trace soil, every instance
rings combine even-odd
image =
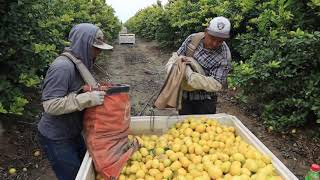
[[[176,115],[177,113],[174,109],[164,110],[157,110],[152,108],[152,103],[155,99],[164,81],[165,73],[164,66],[171,55],[171,50],[162,50],[156,42],[150,42],[137,38],[135,45],[122,45],[114,44],[114,50],[103,54],[96,62],[99,68],[95,68],[95,76],[101,81],[106,81],[110,80],[114,83],[122,83],[130,85],[130,93],[132,106],[131,111],[132,116],[153,115]],[[313,130],[301,129],[297,129],[295,133],[278,133],[268,130],[263,124],[256,112],[247,105],[240,104],[233,100],[235,95],[235,91],[225,91],[220,94],[217,107],[217,112],[230,114],[235,116],[254,134],[301,180],[308,170],[311,163],[320,163],[320,139],[313,137]],[[6,130],[0,138],[0,180],[26,179],[35,180],[52,180],[56,179],[47,161],[41,151],[40,156],[34,156],[34,152],[40,149],[36,136],[36,124],[39,119],[38,116],[25,115],[21,117],[13,117],[1,116],[0,119],[4,124]],[[41,109],[40,103],[35,92],[34,105],[32,108]],[[12,167],[16,168],[17,172],[12,175],[8,175],[8,169]],[[27,168],[27,171],[23,171],[22,168]]]

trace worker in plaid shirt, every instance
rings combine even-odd
[[[198,45],[195,49],[192,56],[202,67],[204,71],[206,76],[209,76],[216,80],[222,87],[226,87],[227,81],[227,76],[231,68],[231,54],[229,48],[225,42],[230,36],[230,29],[231,25],[228,19],[221,17],[215,17],[210,23],[204,34],[204,36]],[[203,90],[187,91],[183,91],[182,96],[182,106],[180,110],[179,109],[179,114],[183,115],[192,114],[216,114],[217,93],[211,91],[209,92],[204,89]],[[177,54],[180,56],[187,56],[187,49],[192,39],[196,34],[192,34],[183,42],[182,46],[178,49]]]

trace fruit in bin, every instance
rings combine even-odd
[[[184,179],[195,179],[200,180],[213,178],[219,180],[240,180],[268,178],[265,180],[278,180],[278,176],[276,176],[275,170],[269,157],[261,154],[253,146],[246,143],[241,137],[237,135],[234,127],[222,126],[215,120],[204,117],[197,118],[193,117],[180,122],[175,127],[170,129],[167,134],[160,136],[153,135],[151,136],[143,135],[139,137],[144,141],[141,148],[136,152],[132,156],[123,170],[119,179],[145,179],[149,180],[160,179],[169,179],[173,180]]]

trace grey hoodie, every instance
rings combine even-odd
[[[45,101],[57,98],[62,98],[80,89],[84,83],[75,65],[70,60],[63,56],[60,56],[55,59],[48,69],[42,88],[42,101]],[[38,129],[43,136],[53,140],[71,139],[81,134],[82,128],[82,112],[76,111],[71,113],[56,116],[43,112],[42,117],[38,125]],[[74,26],[71,30],[69,35],[70,47],[65,48],[65,50],[71,52],[76,57],[82,61],[89,70],[91,70],[93,65],[93,55],[91,50],[95,35],[99,28],[92,24],[84,23]]]

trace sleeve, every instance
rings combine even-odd
[[[71,79],[71,71],[64,67],[61,66],[51,65],[46,75],[42,89],[42,101],[50,100],[51,99],[63,97],[69,94],[69,92],[68,92]]]
[[[187,51],[187,47],[190,42],[191,42],[192,36],[193,35],[189,35],[186,39],[182,44],[180,48],[179,48],[177,52],[178,56],[182,55],[185,56]]]
[[[225,61],[222,62],[219,67],[211,70],[210,73],[211,74],[215,76],[211,76],[219,82],[225,87],[226,87],[227,83],[227,78],[229,71],[230,73],[231,67],[231,53],[229,48],[227,44],[225,43],[224,42],[223,51],[225,54]]]
[[[208,92],[215,92],[220,91],[222,87],[221,83],[214,79],[213,77],[209,76],[202,75],[199,73],[193,72],[190,67],[191,66],[187,66],[186,71],[186,77],[188,85],[197,90],[204,90]]]
[[[231,64],[229,60],[225,63],[221,63],[219,67],[211,70],[210,73],[211,74],[213,74],[212,77],[222,84],[224,86],[226,85],[227,81],[227,76],[231,69]]]

